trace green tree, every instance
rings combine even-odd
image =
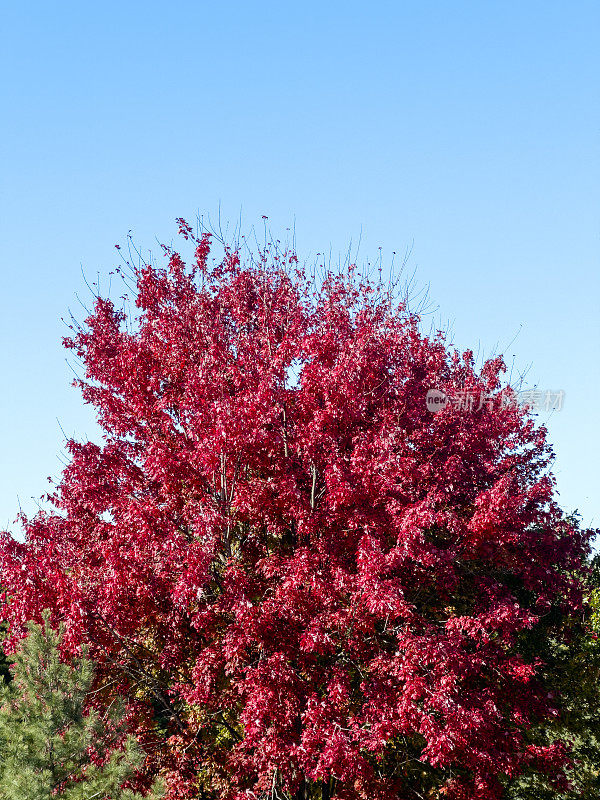
[[[4,800],[91,800],[139,800],[143,795],[122,787],[142,764],[143,754],[134,737],[125,736],[122,711],[114,705],[104,712],[92,707],[89,703],[94,674],[93,663],[85,656],[69,661],[62,660],[60,653],[62,630],[53,631],[46,614],[43,626],[31,624],[29,633],[13,657],[12,682],[0,686],[0,797]],[[159,788],[155,787],[145,797],[160,797]]]
[[[538,636],[528,638],[528,648],[545,662],[544,679],[547,690],[555,695],[562,711],[553,721],[531,731],[531,744],[549,744],[562,739],[568,746],[572,766],[567,772],[571,785],[560,787],[551,785],[544,776],[534,769],[529,775],[521,776],[508,788],[507,797],[511,800],[597,800],[600,796],[600,557],[596,556],[590,563],[591,568],[584,577],[587,584],[585,619],[570,628],[568,634],[561,643],[551,637]],[[553,621],[549,618],[559,612],[555,609],[548,617],[548,625]]]

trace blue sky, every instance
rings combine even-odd
[[[600,525],[597,454],[600,450],[600,155],[600,6],[595,2],[515,1],[458,2],[320,3],[179,2],[171,11],[165,3],[137,2],[3,4],[0,58],[3,122],[0,130],[1,348],[0,441],[0,526],[9,524],[21,506],[30,512],[46,487],[45,476],[59,474],[63,437],[57,418],[68,435],[97,437],[92,415],[81,403],[60,343],[68,307],[81,319],[87,291],[81,274],[106,276],[115,263],[115,246],[131,230],[138,244],[149,249],[175,235],[175,217],[208,213],[252,225],[265,213],[276,233],[295,223],[299,255],[343,251],[362,234],[360,258],[412,249],[410,265],[458,345],[489,353],[501,349],[532,386],[565,391],[564,409],[543,417],[558,455],[555,466],[561,502],[567,511],[579,507],[585,522]]]

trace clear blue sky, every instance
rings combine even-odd
[[[26,511],[36,508],[30,499],[46,490],[45,476],[58,474],[63,437],[57,419],[68,434],[97,436],[91,413],[82,406],[60,344],[63,316],[69,307],[83,317],[74,294],[87,297],[80,267],[90,276],[106,275],[116,262],[114,246],[131,229],[142,246],[173,237],[175,217],[208,212],[253,223],[266,213],[276,233],[296,221],[299,255],[342,251],[362,233],[362,257],[411,248],[418,282],[428,285],[441,322],[451,322],[456,343],[489,353],[514,341],[507,352],[532,385],[566,391],[565,408],[548,419],[563,507],[581,510],[585,522],[600,525],[598,454],[600,450],[600,4],[580,1],[510,0],[366,3],[184,2],[173,5],[153,2],[3,3],[0,57],[2,99],[0,209],[2,290],[0,526],[11,522],[18,510],[17,495]]]

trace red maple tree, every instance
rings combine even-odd
[[[587,537],[567,524],[554,500],[545,433],[519,405],[503,402],[502,359],[494,358],[477,371],[472,354],[451,352],[441,335],[423,336],[418,319],[383,286],[348,270],[315,284],[299,266],[294,252],[269,244],[252,260],[225,246],[224,259],[210,258],[211,235],[196,236],[182,220],[179,229],[196,253],[190,267],[170,248],[164,268],[143,262],[134,268],[137,314],[133,322],[109,300],[97,296],[93,312],[65,343],[83,362],[82,396],[96,408],[105,439],[102,445],[69,441],[70,460],[52,497],[53,509],[25,521],[26,542],[4,535],[0,550],[1,579],[8,596],[3,612],[15,639],[47,608],[66,625],[66,645],[75,649],[84,640],[99,665],[97,681],[104,694],[126,694],[134,726],[149,754],[148,771],[161,771],[171,798],[373,800],[438,797],[454,800],[499,799],[504,781],[531,767],[560,777],[566,757],[561,744],[535,748],[526,736],[531,725],[558,713],[560,699],[549,696],[539,665],[521,643],[544,620],[546,634],[561,638],[561,626],[547,623],[553,609],[576,616],[581,594],[573,575],[586,549]],[[486,397],[467,410],[451,403],[434,415],[424,402],[429,389]]]

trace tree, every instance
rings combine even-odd
[[[507,794],[509,800],[595,800],[600,794],[600,639],[600,577],[598,573],[599,559],[597,555],[583,571],[582,577],[586,584],[586,614],[581,620],[563,619],[568,634],[561,642],[539,630],[528,636],[528,648],[544,660],[543,677],[547,690],[562,698],[562,713],[544,722],[529,733],[533,743],[547,745],[560,738],[570,743],[571,764],[567,772],[570,784],[558,792],[544,776],[534,772],[516,777]]]
[[[561,712],[561,698],[547,696],[541,660],[527,648],[525,633],[537,632],[560,643],[582,612],[579,570],[588,538],[565,519],[554,500],[545,432],[502,385],[503,361],[495,357],[477,371],[472,353],[452,352],[441,333],[425,336],[417,317],[383,284],[351,268],[311,281],[293,252],[272,242],[251,258],[224,244],[224,258],[211,258],[211,235],[198,236],[181,220],[179,229],[195,252],[189,268],[178,252],[164,247],[166,265],[126,262],[123,279],[135,281],[133,316],[99,295],[88,318],[65,343],[83,363],[82,396],[95,407],[106,439],[102,444],[69,442],[71,459],[52,497],[55,509],[25,521],[26,543],[4,536],[0,559],[10,598],[5,611],[14,641],[45,606],[65,625],[65,646],[88,643],[106,692],[114,680],[134,700],[139,741],[151,741],[171,798],[338,800],[443,797],[449,800],[493,800],[515,776],[535,768],[560,787],[568,761],[562,742],[535,743],[528,731]],[[434,415],[425,402],[430,389],[454,398]]]
[[[142,754],[133,736],[124,736],[124,728],[117,708],[114,703],[108,715],[89,705],[94,672],[92,662],[84,656],[66,664],[60,657],[61,636],[48,625],[46,616],[45,628],[33,625],[14,657],[14,681],[0,689],[0,796],[5,800],[42,800],[56,798],[67,800],[141,800],[142,795],[121,787],[133,777],[142,760]]]

